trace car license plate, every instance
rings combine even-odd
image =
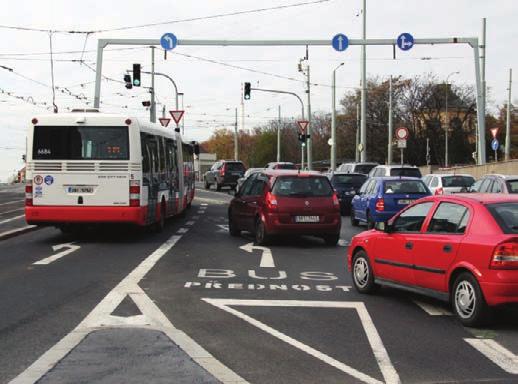
[[[93,193],[93,187],[79,186],[72,186],[68,187],[68,193]]]
[[[410,199],[401,199],[397,202],[401,205],[406,205],[410,204],[414,202],[414,200]]]
[[[320,220],[319,216],[295,216],[295,222],[300,223],[315,223],[320,221]]]

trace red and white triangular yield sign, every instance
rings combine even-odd
[[[172,117],[176,124],[179,124],[184,114],[184,110],[171,110],[173,111],[169,111]]]
[[[167,127],[168,125],[171,120],[170,118],[159,118],[159,121],[160,123],[163,127]]]
[[[490,130],[493,137],[495,139],[498,133],[499,129],[500,128],[491,128]]]
[[[309,124],[309,121],[305,120],[299,120],[301,121],[297,121],[297,123],[299,127],[301,133],[304,134],[305,134],[307,128]]]

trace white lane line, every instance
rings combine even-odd
[[[22,211],[24,210],[23,206],[22,208],[15,209],[13,210],[6,211],[2,211],[1,210],[0,215],[3,215],[15,212]]]
[[[269,248],[261,246],[255,246],[252,242],[239,247],[239,248],[249,253],[253,253],[254,250],[261,250],[262,254],[260,263],[260,267],[265,268],[275,268],[275,266],[271,250]]]
[[[52,248],[54,252],[59,250],[62,249],[66,248],[65,250],[56,254],[38,261],[33,263],[35,265],[47,265],[67,255],[80,249],[81,247],[77,245],[74,245],[74,243],[63,243],[65,244],[61,244],[53,246],[52,247]]]
[[[494,340],[488,339],[465,338],[464,340],[484,355],[495,364],[508,373],[518,375],[518,354],[517,356]]]
[[[182,228],[178,229],[176,233],[179,234],[186,234],[184,233],[188,232],[189,228]]]
[[[231,307],[232,306],[288,307],[335,308],[340,308],[355,309],[359,316],[366,335],[386,384],[396,384],[400,383],[399,375],[392,364],[387,352],[368,312],[363,302],[310,301],[288,300],[253,300],[219,299],[202,298],[202,300],[229,313],[234,315],[239,318],[302,351],[324,362],[357,379],[370,384],[382,384],[382,382],[319,351],[294,339],[287,335]]]
[[[342,239],[341,238],[338,242],[338,246],[346,247],[350,245],[350,241]]]
[[[142,279],[166,253],[172,249],[182,237],[181,235],[173,235],[157,249],[149,255],[112,290],[102,300],[82,321],[79,325],[41,356],[23,372],[10,382],[10,384],[28,384],[35,383],[49,371],[87,336],[91,332],[107,327],[137,325],[141,328],[156,330],[163,332],[201,366],[223,383],[228,384],[247,384],[247,382],[216,359],[186,334],[175,327],[138,285]],[[143,316],[132,317],[128,320],[120,320],[123,318],[111,314],[128,295],[133,299]]]
[[[205,207],[209,205],[206,203],[202,203],[200,204],[203,208],[205,205]]]
[[[11,218],[0,221],[0,225],[3,224],[19,219],[24,217],[26,215],[22,214],[24,215],[19,215]]]
[[[190,226],[194,225],[195,223],[195,221],[193,220],[189,221],[188,220],[185,224],[185,225]]]
[[[0,233],[0,239],[1,239],[8,236],[13,235],[19,232],[24,232],[28,230],[37,227],[34,225],[26,225],[26,226],[19,228],[18,228],[3,232]]]
[[[200,216],[196,215],[191,217],[193,218],[191,219],[195,220],[198,220]]]
[[[444,308],[427,303],[416,300],[413,302],[417,305],[427,313],[432,316],[452,316],[452,312],[451,312]]]
[[[24,202],[24,200],[17,200],[8,202],[0,203],[0,206],[5,205],[7,205],[17,203]]]
[[[202,211],[200,210],[196,212],[198,213],[196,214],[200,215],[205,213],[205,211]]]

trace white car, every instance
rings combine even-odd
[[[474,177],[468,174],[430,174],[423,177],[423,181],[433,194],[434,195],[450,194],[455,193],[468,192],[475,181]]]

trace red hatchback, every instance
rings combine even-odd
[[[265,244],[275,235],[285,234],[304,235],[312,235],[322,237],[328,245],[335,245],[339,239],[341,223],[339,201],[327,177],[317,172],[300,172],[289,170],[265,170],[247,178],[231,202],[228,211],[229,230],[231,235],[238,236],[242,230],[251,232],[255,234],[256,243],[260,245]]]
[[[378,223],[376,230],[367,231],[353,237],[348,253],[348,267],[351,272],[354,286],[360,293],[370,293],[379,285],[397,287],[451,301],[454,312],[464,325],[471,326],[484,323],[488,318],[490,307],[508,303],[518,303],[518,196],[495,194],[456,194],[447,196],[434,196],[421,199],[409,206],[385,223]]]

